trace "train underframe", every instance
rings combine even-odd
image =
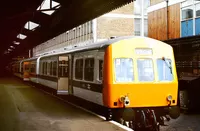
[[[146,131],[144,130],[151,131],[160,131],[160,126],[168,126],[164,124],[167,119],[168,122],[171,118],[174,119],[178,118],[180,115],[180,110],[178,106],[168,106],[170,107],[166,107],[148,108],[122,108],[112,109],[108,109],[108,114],[107,112],[106,120],[113,120],[119,122],[119,123],[129,127],[130,128],[131,128],[135,131]]]

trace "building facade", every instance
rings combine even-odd
[[[200,33],[200,27],[199,29],[200,23],[200,1],[198,0],[168,0],[168,3],[167,0],[150,0],[150,5],[147,10],[148,14],[148,36],[159,40],[164,40],[178,38],[192,36],[199,35]]]
[[[120,36],[134,35],[137,36],[147,36],[148,34],[147,13],[148,0],[137,0],[135,1],[115,10],[112,11],[99,17],[85,23],[65,32],[33,48],[33,56],[43,55],[49,53],[61,52],[66,50],[68,48],[72,48],[75,46],[83,46],[88,44],[92,44],[98,41],[109,39],[113,36],[119,37]]]

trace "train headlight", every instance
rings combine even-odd
[[[171,101],[172,99],[172,95],[168,95],[167,98],[168,101]]]

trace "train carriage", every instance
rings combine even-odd
[[[159,130],[159,125],[164,125],[164,121],[163,117],[169,118],[168,115],[175,119],[180,115],[179,109],[177,106],[178,84],[173,50],[171,46],[160,41],[144,37],[121,37],[97,43],[83,47],[76,47],[68,49],[65,52],[38,57],[35,63],[37,68],[34,70],[37,77],[37,82],[53,89],[57,91],[57,94],[68,95],[72,95],[102,106],[108,108],[107,117],[106,115],[107,120],[114,119],[118,121],[122,120],[132,123],[132,128],[136,130],[142,129],[155,130]]]

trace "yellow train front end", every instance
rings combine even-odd
[[[167,115],[169,115],[173,118],[177,118],[180,114],[179,109],[176,105],[177,105],[178,91],[178,83],[173,50],[171,46],[159,41],[149,38],[139,37],[135,38],[122,40],[112,44],[106,48],[104,59],[104,66],[103,97],[103,101],[105,106],[114,111],[118,116],[120,113],[120,117],[126,117],[125,120],[145,118],[151,117],[154,124],[164,125],[164,120],[160,117],[165,117],[168,119]],[[145,120],[143,120],[143,126],[149,127],[149,124],[145,125]],[[156,129],[159,127],[155,125]],[[137,118],[137,113],[139,115]],[[141,124],[142,126],[141,122],[137,122]]]

